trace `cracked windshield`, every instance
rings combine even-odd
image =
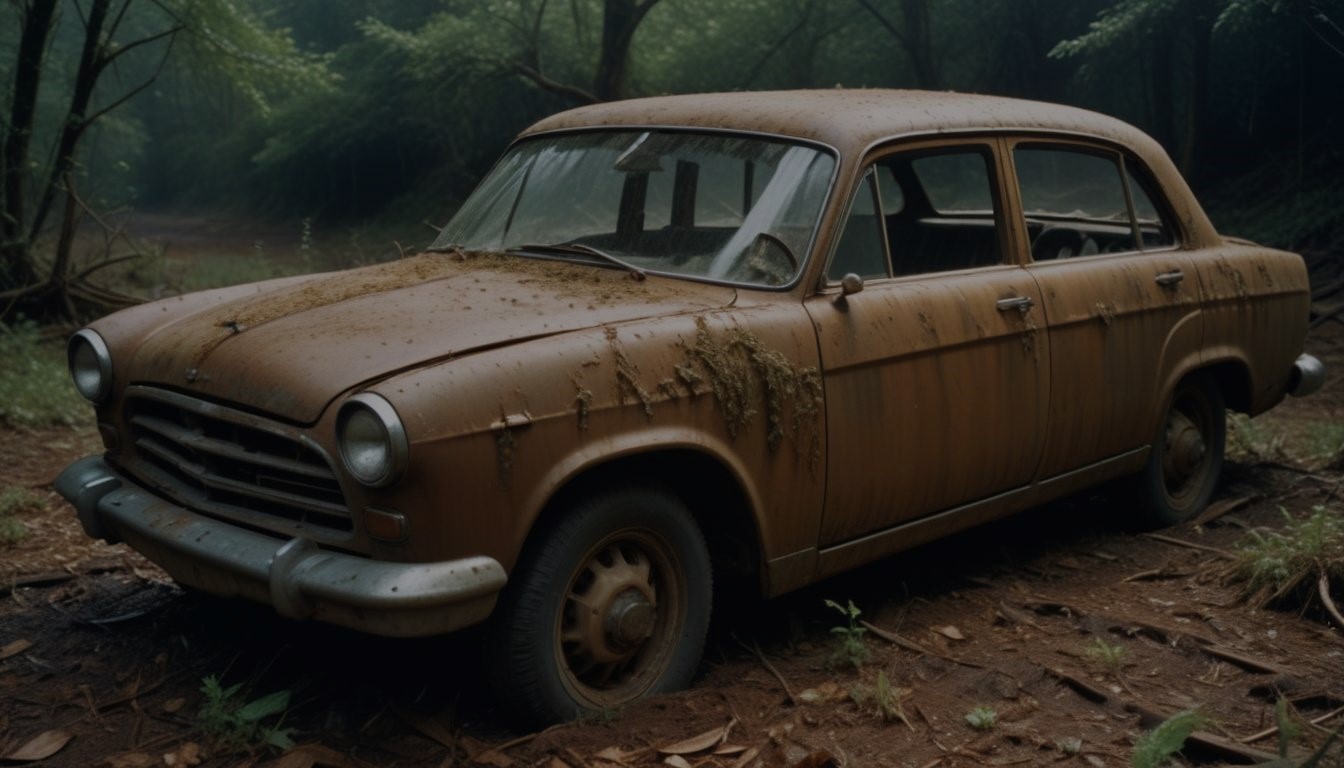
[[[604,131],[542,137],[521,142],[491,171],[431,247],[456,247],[610,263],[633,270],[768,287],[787,285],[794,280],[807,253],[834,169],[834,157],[813,147],[756,137],[653,131]]]

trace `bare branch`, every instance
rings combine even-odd
[[[158,79],[165,67],[175,41],[178,29],[174,30],[161,58],[154,72],[141,84],[106,106],[86,118],[83,123],[81,131],[102,116],[113,110],[146,89]]]
[[[865,9],[894,37],[900,42],[902,46],[908,47],[908,42],[901,30],[897,27],[883,14],[872,4],[871,0],[856,0]]]
[[[109,42],[114,38],[124,17],[134,0],[126,0],[116,15],[108,29],[107,34],[107,38]]]
[[[573,98],[587,104],[596,103],[600,100],[592,93],[587,90],[552,80],[534,68],[518,62],[513,68],[515,72],[525,77],[541,88],[548,91]]]
[[[161,32],[132,42],[121,47],[109,54],[101,57],[97,65],[100,70],[113,63],[119,58],[135,48],[169,37],[175,36],[184,29],[184,25],[178,25]]]

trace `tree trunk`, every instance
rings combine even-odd
[[[3,209],[0,218],[0,291],[29,285],[37,280],[36,270],[31,258],[28,239],[25,232],[26,192],[24,186],[42,66],[51,31],[58,0],[34,0],[24,11],[16,65],[9,124],[0,161],[0,174],[3,178]]]
[[[99,76],[104,66],[102,36],[111,0],[93,0],[87,19],[84,42],[70,106],[59,138],[54,161],[29,228],[28,239],[33,241],[41,231],[54,200],[60,180],[73,169],[78,142],[87,128],[85,117]]]
[[[625,98],[630,50],[635,32],[645,15],[659,0],[605,0],[603,17],[602,42],[593,93],[601,102]]]
[[[906,48],[919,88],[934,90],[941,88],[941,78],[934,51],[928,0],[902,0],[902,15],[907,43]]]

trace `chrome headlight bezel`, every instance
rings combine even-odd
[[[72,380],[77,390],[86,399],[95,404],[105,403],[111,394],[113,373],[110,351],[102,338],[95,332],[87,328],[76,332],[70,338],[67,344],[67,363]]]
[[[392,405],[384,398],[377,394],[365,392],[354,395],[341,405],[336,418],[336,443],[345,469],[357,482],[372,488],[388,487],[400,480],[408,464],[409,443],[404,426]],[[352,436],[350,432],[352,425],[357,429],[363,430],[364,434]]]

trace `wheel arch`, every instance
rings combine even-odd
[[[519,560],[531,549],[577,500],[597,489],[619,486],[641,486],[673,494],[685,504],[707,541],[717,586],[759,594],[764,591],[766,561],[760,499],[752,486],[743,479],[748,475],[728,455],[701,444],[682,442],[644,442],[640,447],[613,451],[569,462],[553,471],[551,479],[536,494],[520,527]]]

